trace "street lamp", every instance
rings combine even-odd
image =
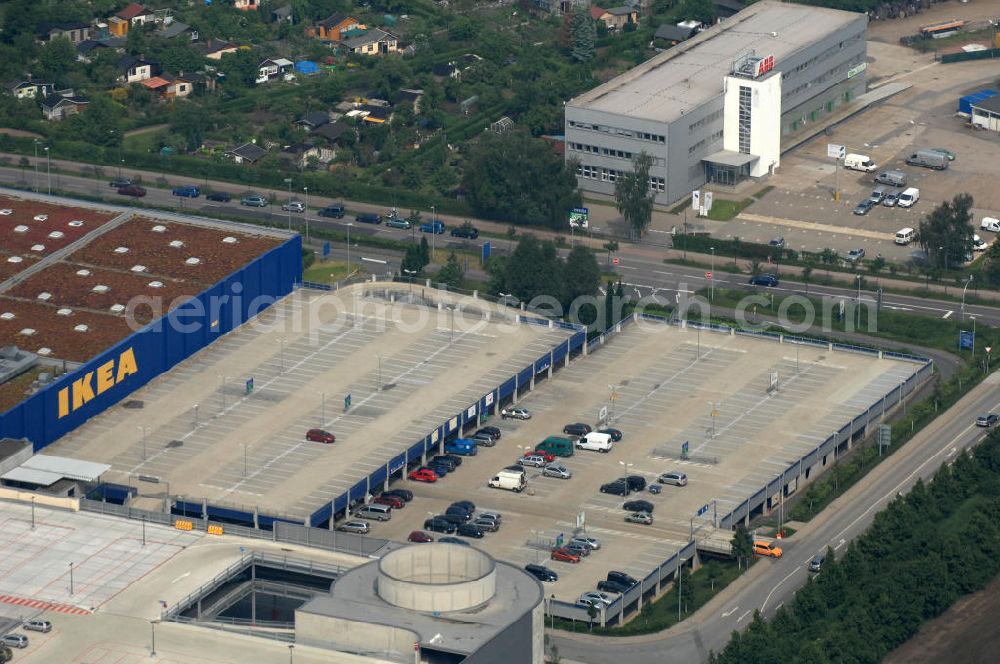
[[[288,230],[291,231],[291,188],[292,178],[285,178],[284,181],[288,187],[287,207],[288,217]]]
[[[376,355],[378,361],[377,380],[377,391],[381,392],[382,390],[381,363],[382,357],[381,353]]]
[[[221,398],[221,407],[220,414],[225,411],[226,407],[225,392],[227,384],[227,380],[231,377],[219,374],[217,375],[221,382],[221,390],[220,394]]]
[[[199,423],[198,412],[199,414],[199,404],[193,404],[194,418],[194,424],[196,428],[198,427]]]
[[[630,468],[635,465],[633,464],[635,463],[629,462],[619,461],[618,463],[623,466],[626,470],[626,474],[630,473]]]
[[[510,294],[502,292],[498,292],[498,294],[501,298],[501,305],[506,305],[506,299],[510,297],[513,297],[513,294]]]
[[[37,138],[33,140],[34,144],[34,155],[35,185],[34,189],[36,193],[39,188],[39,181],[38,158],[38,149],[39,141]]]
[[[47,179],[48,183],[47,185],[48,191],[48,195],[51,195],[51,170],[50,147],[45,145],[44,150],[46,154],[47,164]]]
[[[243,469],[243,478],[247,477],[248,473],[248,463],[247,459],[248,455],[248,444],[240,444],[243,449],[243,462],[244,460]]]
[[[321,426],[325,425],[325,405],[326,393],[321,393]]]
[[[856,326],[856,330],[860,329],[861,300],[861,292],[862,276],[859,272],[856,276],[858,290],[857,301],[857,313],[856,317],[857,321]]]
[[[140,427],[136,427],[141,431],[142,435],[142,458],[144,462],[147,458],[147,448],[146,443],[147,439],[148,427],[138,426]]]
[[[350,232],[351,232],[352,223],[350,222],[346,223],[347,230],[347,268],[348,278],[351,274],[351,260],[350,256],[351,248]]]
[[[151,619],[150,623],[151,627],[151,656],[156,656],[155,645],[155,625],[157,621]]]
[[[962,296],[961,311],[960,320],[964,320],[965,299],[968,286],[971,284],[975,276],[970,274],[963,288]]]
[[[409,286],[409,290],[412,294],[413,276],[418,272],[415,270],[410,270],[405,268],[401,268],[402,272],[408,276]]]
[[[74,563],[69,561],[70,584],[70,595],[72,596],[74,593],[74,584],[73,569]]]
[[[432,241],[431,262],[433,263],[435,261],[436,243],[436,209],[434,205],[432,205],[431,225],[432,233],[431,231]]]
[[[288,645],[289,651],[289,664],[293,664],[293,658],[294,644],[290,644]]]
[[[710,301],[714,303],[714,264],[715,250],[714,246],[710,248],[711,252],[710,287]]]
[[[305,207],[304,211],[305,233],[305,240],[308,244],[309,240],[309,230],[308,219],[309,201],[308,186],[303,187],[305,202],[304,200]]]

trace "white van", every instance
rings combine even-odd
[[[919,199],[919,189],[910,187],[906,189],[899,195],[897,205],[899,207],[912,207]]]
[[[513,491],[516,492],[521,492],[526,485],[526,480],[523,473],[507,471],[501,471],[488,482],[488,487]]]
[[[844,168],[865,172],[874,172],[877,168],[876,164],[866,155],[855,154],[847,154],[844,161]]]
[[[354,516],[358,518],[382,521],[387,521],[391,519],[391,514],[392,508],[388,505],[378,504],[374,503],[362,507],[355,512]]]
[[[576,449],[598,451],[606,454],[612,448],[612,439],[610,434],[597,432],[590,432],[576,441]]]
[[[900,229],[895,235],[894,242],[898,245],[908,245],[914,240],[915,232],[913,228],[905,227],[907,228]]]
[[[984,217],[981,222],[980,229],[982,230],[994,232],[1000,232],[1000,219],[987,217]]]

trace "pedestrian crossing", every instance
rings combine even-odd
[[[90,615],[92,611],[68,604],[45,602],[45,601],[3,594],[0,594],[0,603],[8,604],[46,611],[75,615]]]

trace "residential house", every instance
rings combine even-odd
[[[324,111],[313,111],[306,114],[296,123],[303,126],[309,131],[313,131],[326,124],[330,121],[330,116],[328,112]]]
[[[351,129],[349,125],[343,121],[337,120],[337,121],[322,125],[310,134],[313,137],[318,136],[324,138],[332,145],[339,145],[341,137]]]
[[[387,106],[367,104],[362,104],[360,110],[364,113],[363,117],[363,121],[375,124],[382,124],[390,121],[392,117],[392,112],[391,108]]]
[[[65,38],[75,45],[89,38],[90,36],[91,26],[86,23],[75,21],[69,22],[46,22],[38,24],[37,33],[40,42],[49,42],[57,38]]]
[[[237,9],[245,11],[256,11],[259,7],[259,0],[233,0],[233,6]]]
[[[172,20],[168,23],[165,23],[163,27],[155,33],[160,37],[169,40],[179,38],[179,41],[197,41],[199,37],[199,33],[190,26],[179,21]]]
[[[128,84],[150,79],[158,68],[156,64],[145,60],[140,56],[127,55],[118,62],[119,75],[118,78],[119,82]]]
[[[197,92],[210,92],[216,90],[217,82],[215,75],[209,73],[195,72],[193,73],[184,73],[183,78],[188,80],[192,86],[192,91]]]
[[[413,108],[413,112],[415,115],[420,113],[420,102],[423,95],[424,91],[420,89],[411,89],[401,88],[397,93],[394,102],[395,104],[406,103],[411,103]]]
[[[335,13],[327,18],[314,24],[311,28],[307,29],[306,34],[308,36],[327,41],[341,41],[342,37],[342,33],[350,30],[363,29],[365,26],[356,19],[347,15],[340,13]]]
[[[141,81],[140,84],[148,89],[156,95],[161,101],[173,98],[189,96],[193,91],[194,87],[194,83],[185,76],[175,76],[167,74],[163,74]]]
[[[670,47],[687,40],[696,33],[696,28],[689,26],[663,24],[658,27],[654,34],[652,45],[663,48]]]
[[[398,51],[398,38],[390,33],[380,29],[375,28],[359,36],[344,40],[340,43],[348,52],[363,55],[379,55]]]
[[[89,102],[85,97],[75,95],[70,92],[70,94],[52,94],[45,98],[41,105],[43,114],[46,120],[53,121],[60,121],[65,118],[80,112],[84,109]]]
[[[134,26],[141,26],[155,21],[155,13],[141,4],[133,2],[108,19],[108,29],[111,34],[117,36],[122,37],[126,36],[130,28]]]
[[[269,81],[281,78],[290,73],[294,67],[294,63],[289,60],[281,58],[275,59],[266,59],[259,65],[258,74],[256,81],[257,84],[265,83]]]
[[[267,154],[268,151],[252,142],[241,145],[226,152],[224,156],[230,158],[237,164],[254,164]]]
[[[237,46],[227,41],[216,39],[210,39],[206,41],[194,44],[193,48],[200,52],[204,57],[214,60],[221,60],[224,54],[234,53],[238,50]]]
[[[286,146],[281,150],[280,158],[286,163],[302,171],[310,165],[310,160],[314,159],[322,164],[326,164],[333,160],[336,156],[335,151],[329,148],[319,147],[311,143],[299,143]]]
[[[596,20],[603,22],[608,29],[615,31],[621,30],[630,23],[636,24],[638,21],[638,14],[636,10],[625,6],[612,7],[612,8],[605,10],[595,6],[591,8],[591,16]]]
[[[76,45],[77,57],[78,62],[89,63],[91,59],[98,51],[109,48],[108,44],[102,41],[88,39]]]
[[[450,62],[446,63],[437,63],[432,65],[432,74],[436,77],[444,78],[448,77],[457,78],[459,77],[459,70],[457,66],[454,62]]]
[[[55,86],[52,83],[37,81],[30,78],[26,80],[18,80],[10,82],[5,85],[6,92],[18,99],[43,99],[54,93]]]
[[[294,12],[291,4],[287,4],[272,10],[271,15],[271,20],[276,23],[283,22],[294,23]]]

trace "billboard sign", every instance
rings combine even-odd
[[[713,192],[709,191],[705,191],[703,197],[704,209],[706,213],[711,210],[713,201]]]
[[[691,193],[692,199],[691,197],[692,205],[692,209],[697,211],[700,207],[700,203],[701,193],[699,190],[696,190]]]
[[[847,75],[848,79],[852,78],[857,75],[862,73],[866,70],[867,66],[867,62],[861,62],[861,63],[852,68],[848,70]]]
[[[959,338],[959,349],[974,349],[974,332],[966,330],[961,330]]]
[[[840,159],[844,159],[846,156],[846,146],[842,145],[834,144],[827,144],[827,156],[831,158]]]
[[[769,55],[757,61],[754,65],[753,75],[755,79],[771,71],[774,67],[774,55]]]
[[[491,243],[488,241],[482,245],[482,255],[481,259],[484,266],[488,261],[491,255]]]
[[[581,228],[586,229],[589,225],[589,208],[574,208],[569,213],[569,224],[571,228]]]

